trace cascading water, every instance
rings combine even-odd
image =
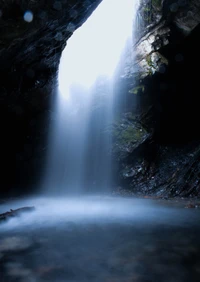
[[[44,186],[44,190],[48,192],[62,193],[101,192],[108,192],[111,186],[112,180],[112,170],[111,153],[112,137],[109,128],[113,119],[114,92],[113,89],[113,75],[127,41],[133,35],[133,22],[136,10],[137,0],[104,0],[97,9],[83,26],[77,30],[68,42],[67,47],[64,51],[61,60],[59,71],[59,89],[55,106],[55,118],[50,143],[50,149],[46,175]]]

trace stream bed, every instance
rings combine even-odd
[[[0,213],[26,206],[35,206],[35,211],[28,213],[24,213],[0,224],[0,282],[41,282],[45,281],[60,282],[179,282],[187,282],[200,281],[200,209],[186,209],[181,205],[162,202],[146,199],[137,199],[125,197],[97,196],[87,196],[89,197],[70,198],[66,197],[58,198],[32,198],[20,200],[14,200],[0,204]]]

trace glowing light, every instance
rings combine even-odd
[[[70,84],[77,83],[87,87],[91,86],[99,75],[103,75],[112,76],[119,61],[121,53],[125,45],[127,39],[131,36],[132,30],[132,24],[133,14],[135,9],[134,4],[135,0],[104,0],[83,26],[79,28],[69,40],[67,46],[62,55],[59,72],[59,84],[60,92],[64,95],[68,95]]]
[[[28,22],[29,23],[33,21],[33,13],[30,11],[26,11],[24,14],[24,21]]]

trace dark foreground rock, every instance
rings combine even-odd
[[[21,208],[13,210],[11,209],[10,211],[0,214],[0,222],[8,219],[14,217],[18,216],[23,213],[26,212],[31,212],[35,210],[35,207],[24,207],[22,208]]]

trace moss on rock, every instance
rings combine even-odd
[[[130,112],[127,116],[127,114],[116,121],[113,125],[112,133],[113,137],[113,153],[117,154],[118,159],[123,159],[128,154],[132,152],[145,140],[148,135],[146,131],[138,121],[136,117],[134,117]]]
[[[162,4],[162,0],[152,0],[152,4],[154,8],[161,8]]]
[[[129,90],[129,93],[137,95],[136,94],[142,93],[141,92],[143,93],[145,90],[145,86],[143,85],[139,85]]]

